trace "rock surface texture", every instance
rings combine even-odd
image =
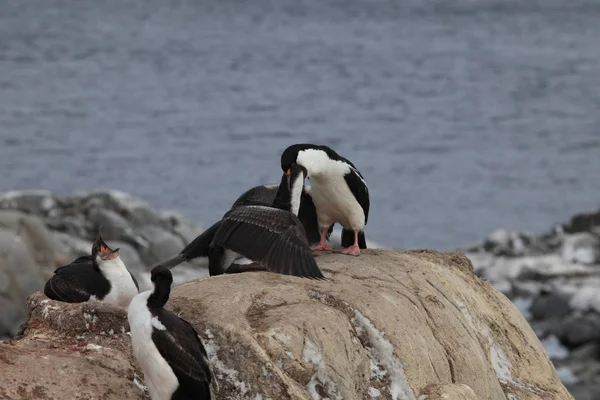
[[[377,250],[369,249],[355,257],[333,254],[319,254],[316,260],[329,281],[315,281],[264,272],[248,273],[200,279],[175,286],[167,307],[182,316],[196,327],[206,347],[218,385],[217,399],[332,399],[392,399],[396,400],[479,399],[494,400],[571,399],[532,329],[516,307],[503,295],[473,273],[470,261],[459,253]],[[38,398],[144,398],[145,394],[134,381],[144,384],[131,353],[127,323],[124,313],[100,304],[68,304],[51,301],[37,292],[28,300],[29,316],[22,336],[8,343],[0,343],[0,398],[14,399],[29,395]],[[62,373],[66,381],[53,384]]]

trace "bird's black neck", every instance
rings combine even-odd
[[[147,301],[148,306],[152,308],[162,308],[167,302],[169,298],[171,287],[171,283],[167,280],[157,279],[154,283],[154,289]]]
[[[280,185],[272,205],[275,208],[281,209],[286,211],[290,211],[291,207],[290,191],[288,187],[287,177],[283,174]]]

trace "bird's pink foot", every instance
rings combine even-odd
[[[319,244],[312,247],[311,246],[311,250],[324,251],[329,251],[333,250],[333,246],[327,243],[319,243]]]
[[[342,251],[341,253],[343,254],[357,256],[360,254],[360,249],[358,245],[353,245],[343,250]]]

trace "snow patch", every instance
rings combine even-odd
[[[371,387],[368,388],[368,393],[371,398],[376,398],[380,396],[381,396],[381,392],[378,389]]]
[[[552,334],[545,338],[541,342],[548,356],[553,360],[561,360],[566,358],[569,353],[567,349],[561,344],[559,340],[556,336]]]
[[[232,383],[241,395],[245,395],[251,389],[250,385],[245,382],[240,381],[238,378],[239,372],[226,366],[223,361],[218,358],[217,354],[220,347],[214,339],[214,336],[208,328],[204,332],[207,338],[202,340],[210,362],[213,367],[215,372],[220,375],[222,379],[225,379]]]
[[[573,385],[579,383],[579,379],[568,366],[561,366],[556,369],[556,371],[561,381],[564,385]]]
[[[525,318],[529,320],[531,316],[531,314],[529,310],[533,302],[533,298],[531,297],[516,297],[512,302],[517,308]]]
[[[577,289],[574,294],[570,301],[570,306],[575,309],[585,312],[590,310],[593,311],[600,312],[600,292],[597,286],[588,285]]]
[[[415,400],[414,394],[407,380],[403,366],[400,361],[394,354],[394,349],[392,344],[384,337],[384,333],[377,330],[371,322],[361,313],[357,310],[354,310],[355,316],[351,320],[358,334],[359,328],[365,331],[368,335],[370,346],[365,348],[371,360],[371,365],[381,366],[388,375],[390,382],[390,392],[392,396],[392,400]],[[372,373],[373,375],[373,368],[371,368]]]
[[[313,342],[306,338],[305,341],[302,356],[303,361],[311,363],[316,366],[316,370],[306,387],[310,395],[313,400],[320,400],[321,397],[317,390],[317,386],[320,385],[325,391],[329,395],[329,399],[334,400],[343,400],[343,396],[338,392],[335,384],[331,378],[326,374],[326,366],[323,359],[323,355]]]

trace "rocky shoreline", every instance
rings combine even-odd
[[[184,216],[176,212],[152,210],[146,203],[125,193],[116,191],[99,191],[60,197],[46,191],[0,192],[0,338],[14,336],[27,315],[26,298],[41,287],[56,268],[81,255],[89,254],[99,224],[103,226],[103,236],[112,246],[121,248],[121,255],[144,289],[149,288],[148,271],[153,265],[175,254],[203,230]],[[539,235],[522,232],[494,231],[482,243],[463,250],[473,263],[476,274],[487,280],[516,304],[532,326],[555,365],[559,375],[576,400],[589,400],[600,398],[600,387],[596,383],[600,378],[600,264],[600,211],[577,215],[566,223],[554,226],[550,231]],[[175,284],[208,275],[205,265],[189,265],[174,269]]]
[[[537,235],[525,232],[508,232],[500,229],[492,232],[483,243],[463,250],[474,266],[476,275],[487,280],[516,304],[532,327],[555,365],[560,378],[576,400],[595,400],[600,398],[600,302],[600,210],[593,212],[575,215],[567,223],[554,225],[548,232]]]

